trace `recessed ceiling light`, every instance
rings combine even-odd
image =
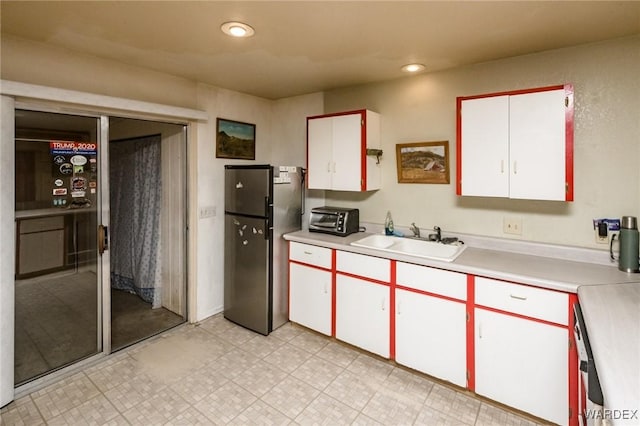
[[[425,65],[416,63],[411,63],[413,64],[407,64],[401,67],[402,71],[410,73],[414,73],[425,70]]]
[[[221,25],[221,30],[226,34],[231,36],[240,38],[253,36],[255,34],[255,30],[250,26],[246,24],[241,22],[232,21],[230,22],[226,22]]]

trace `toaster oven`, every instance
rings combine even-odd
[[[321,232],[341,236],[346,236],[359,231],[359,210],[352,208],[343,208],[326,206],[324,207],[318,207],[311,209],[309,223],[309,231],[314,232]]]

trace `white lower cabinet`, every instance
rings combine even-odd
[[[390,287],[385,285],[343,275],[338,273],[336,280],[336,338],[353,345],[386,358],[390,357]]]
[[[475,308],[475,389],[476,393],[558,424],[563,425],[568,423],[568,333],[564,328],[487,310]]]
[[[396,292],[396,341],[396,361],[403,365],[455,384],[462,387],[466,387],[466,308],[464,303],[452,301],[399,289]]]
[[[570,392],[569,387],[569,295],[562,292],[481,277],[468,278],[466,274],[402,262],[393,263],[388,259],[335,250],[335,269],[331,249],[292,242],[290,253],[290,320],[327,335],[332,335],[332,322],[335,321],[335,338],[386,358],[391,358],[391,347],[395,345],[394,360],[400,364],[462,387],[470,386],[475,393],[557,424],[565,425],[569,423]],[[467,352],[467,338],[473,333],[473,351]],[[395,299],[392,331],[391,299]],[[474,293],[467,294],[468,286],[473,281]],[[473,326],[467,320],[467,314],[473,314]],[[467,369],[474,381],[467,384]],[[335,279],[335,295],[332,294],[332,279]],[[474,305],[473,312],[467,312],[469,303]]]
[[[289,320],[329,336],[331,335],[332,309],[332,272],[330,271],[302,265],[290,262],[289,313]]]

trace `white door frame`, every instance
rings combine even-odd
[[[99,160],[99,169],[98,181],[100,201],[99,204],[100,212],[96,222],[108,228],[110,224],[110,212],[109,179],[104,175],[108,174],[109,168],[108,143],[109,139],[109,117],[103,114],[100,118],[100,141],[98,146]],[[98,274],[102,292],[98,305],[98,314],[102,319],[102,323],[98,322],[98,338],[102,337],[102,353],[107,354],[111,353],[111,309],[105,309],[105,300],[110,300],[110,286],[103,283],[110,283],[110,252],[107,248],[102,254],[98,254]]]
[[[15,103],[13,97],[1,96],[0,115],[0,183],[0,233],[0,240],[4,242],[0,247],[0,386],[0,408],[13,400],[14,392],[14,331],[15,327],[14,318],[15,309],[14,300],[15,248],[15,235],[15,216],[14,212],[15,196]]]

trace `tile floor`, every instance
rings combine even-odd
[[[56,383],[18,399],[0,410],[0,425],[204,425],[219,424],[242,425],[381,425],[536,425],[536,423],[394,365],[292,324],[286,324],[267,337],[258,335],[227,321],[219,314],[196,325],[183,325],[147,341],[129,348]]]
[[[95,273],[86,271],[78,273],[65,271],[15,282],[15,307],[16,329],[15,351],[16,355],[15,380],[20,383],[76,360],[95,354],[98,350],[97,335],[97,279]]]
[[[25,382],[47,372],[96,353],[98,349],[97,334],[97,282],[96,273],[89,271],[64,271],[25,280],[16,281],[15,293],[16,325],[15,358],[15,379],[17,383]],[[123,291],[111,289],[111,316],[112,348],[121,348],[168,329],[185,321],[183,317],[163,308],[151,309],[151,305],[143,301],[138,296]]]

